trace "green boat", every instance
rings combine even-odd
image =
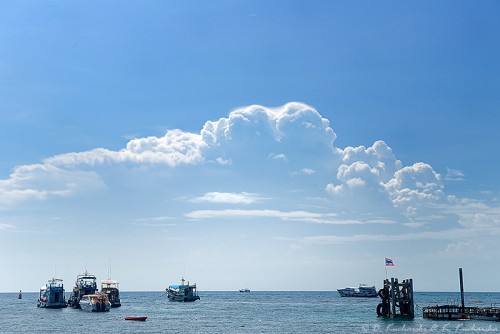
[[[190,285],[189,282],[186,285],[183,277],[180,285],[171,285],[166,289],[168,296],[169,301],[186,302],[192,302],[200,299],[197,292],[196,284]]]

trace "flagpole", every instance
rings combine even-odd
[[[387,269],[387,265],[384,259],[384,264],[386,277],[386,281],[388,278]]]

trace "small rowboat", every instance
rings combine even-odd
[[[146,321],[147,317],[148,316],[127,316],[123,319],[127,320],[138,321]]]

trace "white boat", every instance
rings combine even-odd
[[[97,290],[96,276],[92,275],[85,271],[85,273],[77,276],[77,279],[74,284],[73,289],[68,300],[68,305],[76,309],[80,308],[79,302],[84,295],[96,294]]]
[[[351,287],[347,287],[343,289],[339,289],[337,290],[339,293],[341,297],[377,297],[378,295],[377,291],[375,287],[376,286],[368,286],[364,284],[360,284],[358,288]]]
[[[246,288],[242,289],[240,289],[239,292],[250,292],[250,289]]]
[[[81,309],[85,311],[94,312],[106,312],[110,311],[111,307],[111,303],[109,302],[108,295],[104,293],[99,294],[90,294],[82,296],[82,297],[79,303]]]

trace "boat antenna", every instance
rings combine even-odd
[[[110,258],[108,261],[108,279],[111,279],[111,271]]]

